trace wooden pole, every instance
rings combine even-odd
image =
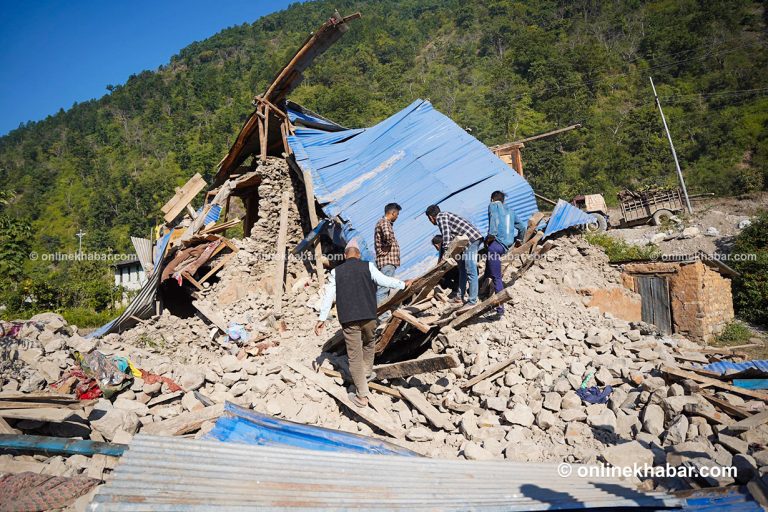
[[[288,191],[282,192],[282,199],[276,257],[277,265],[275,277],[274,292],[274,301],[273,305],[276,316],[281,313],[284,275],[285,271],[286,257],[286,247],[288,216],[288,212],[290,200],[290,195]]]
[[[678,177],[685,199],[688,212],[693,213],[687,190],[676,152],[671,136],[655,87],[652,77],[649,77],[655,99],[656,104],[658,108],[669,143],[674,160]]]

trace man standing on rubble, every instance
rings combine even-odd
[[[426,209],[426,214],[431,223],[437,226],[442,237],[442,252],[446,250],[453,239],[459,236],[466,236],[469,240],[469,244],[461,256],[461,261],[459,267],[459,287],[456,295],[457,301],[463,301],[467,282],[469,286],[468,300],[458,312],[464,311],[477,304],[478,296],[478,266],[477,259],[479,249],[483,242],[483,237],[481,233],[475,226],[465,219],[453,213],[441,211],[438,205],[431,205]]]
[[[525,226],[513,210],[504,204],[505,194],[498,190],[491,193],[491,201],[488,208],[489,230],[484,242],[487,248],[487,260],[485,269],[484,278],[490,277],[492,279],[495,293],[500,292],[503,288],[501,265],[501,257],[514,245],[515,241],[522,241],[526,230]],[[501,316],[504,312],[503,305],[499,305],[496,309],[496,313]]]
[[[384,215],[377,223],[375,227],[374,237],[376,257],[376,264],[381,273],[391,278],[400,264],[400,248],[393,229],[393,224],[397,219],[401,210],[400,204],[394,203],[388,203],[384,209]],[[387,298],[389,288],[380,285],[377,290],[376,297],[377,304],[382,302]]]
[[[334,300],[346,343],[350,375],[355,387],[355,393],[349,393],[349,398],[355,406],[362,408],[368,406],[368,381],[375,377],[373,373],[373,364],[375,353],[374,333],[377,313],[376,285],[400,290],[411,284],[411,281],[402,281],[382,274],[372,262],[361,261],[360,249],[353,239],[345,248],[344,255],[346,261],[331,271],[321,304],[319,318],[314,328],[315,335],[322,335],[324,327]]]

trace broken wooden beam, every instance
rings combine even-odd
[[[220,329],[223,333],[227,333],[227,324],[223,317],[211,307],[208,305],[199,301],[193,301],[192,304],[201,315],[211,323]]]
[[[413,315],[402,309],[397,309],[392,313],[393,317],[398,318],[404,321],[413,326],[417,329],[423,333],[427,333],[433,326],[426,324]]]
[[[178,189],[175,194],[166,204],[161,207],[164,217],[164,222],[171,222],[185,209],[198,193],[206,187],[206,182],[198,172],[184,184],[185,185]]]
[[[455,328],[459,326],[490,308],[498,306],[510,300],[512,296],[511,291],[511,287],[508,287],[503,290],[493,295],[489,298],[477,304],[459,315],[448,324],[448,328]]]
[[[484,380],[497,374],[515,362],[519,360],[522,354],[517,352],[514,356],[506,360],[494,364],[490,366],[484,371],[460,386],[463,389],[467,389]]]
[[[288,213],[290,202],[290,195],[288,191],[283,191],[282,196],[277,245],[276,256],[276,269],[274,286],[273,309],[276,315],[280,316],[282,309],[282,299],[284,287],[284,282],[286,262],[286,246],[288,223]]]
[[[368,423],[397,439],[403,439],[406,435],[402,428],[391,423],[391,419],[382,417],[372,409],[367,407],[361,408],[354,405],[349,398],[345,389],[337,385],[324,376],[319,374],[302,364],[293,362],[286,363],[292,369],[304,377],[308,381],[313,383]]]
[[[458,367],[459,363],[456,357],[450,354],[443,354],[419,359],[415,359],[389,364],[378,365],[373,368],[377,380],[399,378]]]
[[[162,421],[150,423],[142,427],[142,433],[154,435],[169,436],[176,436],[186,434],[200,429],[201,425],[207,421],[214,420],[223,414],[224,404],[218,404],[195,411],[190,411]]]
[[[686,413],[704,417],[708,422],[716,424],[729,425],[733,423],[733,419],[726,414],[704,407],[700,404],[687,404],[682,408]]]
[[[768,423],[768,409],[765,410],[741,420],[732,425],[729,426],[729,429],[735,432],[743,432],[758,427],[763,424]]]
[[[378,392],[384,394],[386,394],[395,398],[401,398],[400,392],[393,388],[374,382],[369,382],[368,385],[370,389]],[[327,368],[321,367],[321,371],[327,376],[334,378],[345,378],[339,371],[333,370]]]
[[[428,421],[438,428],[450,431],[455,428],[448,415],[440,412],[430,403],[427,400],[421,392],[414,388],[399,387],[398,389],[405,400],[415,407]]]
[[[376,345],[376,355],[382,354],[392,340],[399,327],[403,324],[403,319],[392,316],[389,320],[380,337]]]
[[[701,376],[696,373],[665,366],[660,369],[664,373],[685,379],[690,379],[700,383],[709,384],[710,386],[726,390],[732,393],[757,399],[768,403],[768,394],[758,391],[740,388],[712,378]]]

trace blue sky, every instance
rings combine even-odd
[[[42,119],[62,108],[69,109],[74,103],[100,97],[107,93],[106,85],[124,83],[130,75],[168,63],[170,57],[189,44],[209,37],[227,27],[253,21],[266,14],[283,9],[295,1],[231,0],[98,0],[0,0],[0,135],[4,135],[22,122]]]

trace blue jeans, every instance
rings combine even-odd
[[[379,286],[377,289],[376,298],[377,304],[381,303],[388,297],[390,289],[386,287]],[[385,265],[379,269],[386,276],[390,277],[394,276],[396,269],[395,265]]]
[[[469,294],[467,303],[473,305],[477,303],[478,299],[478,265],[477,260],[479,248],[484,240],[478,239],[467,247],[461,256],[462,259],[459,263],[459,296],[463,299],[466,286],[468,281],[469,287]]]
[[[502,291],[503,287],[501,263],[501,257],[506,251],[505,247],[495,239],[488,247],[485,274],[484,276],[492,278],[495,293]],[[503,313],[504,311],[503,305],[501,305],[495,309],[499,313]]]

